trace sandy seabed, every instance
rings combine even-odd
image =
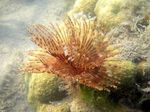
[[[27,27],[31,25],[31,24],[40,23],[47,23],[51,21],[55,21],[60,19],[64,14],[72,5],[73,4],[71,1],[65,0],[42,0],[44,1],[38,0],[1,0],[0,3],[0,63],[1,61],[0,68],[0,112],[31,112],[33,111],[30,107],[27,102],[25,87],[23,75],[20,73],[18,69],[21,64],[24,57],[23,56],[24,52],[34,47],[32,43],[30,42],[27,31]]]

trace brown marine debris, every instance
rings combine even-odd
[[[110,90],[111,88],[115,88],[118,83],[119,83],[119,79],[115,76],[109,74],[107,68],[105,64],[108,60],[112,60],[114,56],[118,55],[118,48],[112,47],[114,46],[111,42],[109,38],[105,37],[101,32],[98,27],[95,19],[89,19],[86,17],[82,17],[78,18],[73,16],[71,17],[66,17],[61,23],[57,24],[51,24],[46,26],[38,24],[39,25],[34,25],[30,28],[29,32],[32,40],[40,49],[35,50],[28,53],[30,56],[27,62],[24,64],[23,71],[27,72],[36,73],[41,73],[45,72],[52,73],[56,74],[67,82],[77,83],[93,88],[100,90]]]

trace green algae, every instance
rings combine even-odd
[[[98,0],[77,0],[75,3],[74,7],[73,8],[68,14],[71,15],[78,13],[82,13],[80,12],[85,13],[89,14],[94,15],[94,9],[96,4]]]
[[[82,85],[80,90],[81,98],[86,102],[87,102],[92,105],[98,110],[102,111],[103,112],[127,112],[124,110],[127,110],[123,107],[120,107],[122,106],[112,101],[111,100],[109,97],[110,93],[106,91],[98,91],[91,88],[86,87]]]
[[[37,112],[70,112],[69,106],[68,103],[62,102],[64,103],[57,104],[53,104],[55,105],[51,104],[47,105],[48,104],[42,104],[38,106]]]
[[[65,91],[59,91],[60,80],[59,80],[57,76],[53,74],[41,73],[35,73],[30,76],[30,80],[29,78],[26,80],[30,81],[27,83],[29,83],[28,88],[28,95],[27,95],[29,103],[34,105],[35,106],[40,103],[49,103],[49,102],[54,100],[55,101],[60,100],[65,97],[66,94]]]
[[[134,63],[128,60],[118,60],[110,61],[108,60],[105,64],[106,67],[110,74],[110,75],[118,77],[122,79],[126,77],[133,77],[133,76],[135,73],[137,69],[137,65]]]

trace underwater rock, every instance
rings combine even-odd
[[[37,106],[37,112],[132,112],[136,111],[140,112],[139,108],[145,111],[148,111],[149,103],[149,95],[148,97],[149,92],[150,82],[148,77],[150,72],[150,50],[149,52],[150,46],[150,34],[149,25],[148,21],[144,19],[140,19],[134,23],[133,21],[128,21],[134,16],[143,16],[147,11],[149,5],[148,0],[135,0],[131,1],[127,0],[128,1],[122,0],[99,0],[97,3],[97,0],[87,0],[89,1],[81,0],[77,0],[75,5],[73,9],[68,13],[71,14],[82,12],[87,14],[90,13],[93,15],[95,13],[99,21],[105,23],[109,26],[121,25],[115,27],[111,33],[115,43],[120,43],[122,47],[123,52],[119,57],[123,60],[115,61],[110,61],[106,62],[107,69],[109,70],[110,74],[115,74],[119,75],[130,76],[123,79],[120,84],[117,90],[111,91],[110,93],[101,91],[97,91],[94,89],[84,90],[86,89],[81,88],[82,92],[81,94],[75,97],[71,94],[68,98],[73,98],[70,104],[70,101],[65,102],[61,101],[66,97],[61,94],[66,92],[58,91],[59,86],[59,82],[57,77],[43,74],[32,74],[28,80],[29,82],[29,87],[28,96],[29,102],[35,103],[37,101],[41,103]],[[62,99],[55,99],[60,97],[61,95]],[[148,75],[142,75],[146,73]]]
[[[113,26],[115,23],[115,25],[122,21],[126,16],[127,15],[123,15],[125,14],[120,12],[123,10],[121,10],[123,6],[121,5],[123,5],[125,1],[123,0],[99,0],[96,5],[95,10],[96,17],[98,18],[98,21],[103,22],[105,23],[103,24],[109,24],[107,25]]]
[[[146,59],[148,63],[149,57],[150,42],[149,33],[149,26],[145,27],[145,30],[144,30],[140,32],[137,29],[136,22],[134,21],[124,21],[124,22],[120,24],[109,32],[110,33],[107,33],[108,36],[112,36],[113,42],[115,43],[119,43],[121,47],[120,59],[121,58],[127,60],[133,61],[135,63],[139,63],[141,61]],[[136,19],[135,17],[134,20]]]
[[[117,90],[111,92],[110,96],[114,102],[120,103],[119,104],[129,108],[132,109],[136,108],[137,105],[139,100],[141,99],[142,95],[143,94],[139,91],[135,81],[133,77],[129,77],[131,78],[127,78],[123,80],[122,81],[122,82],[119,86]]]
[[[133,1],[129,0],[99,0],[96,5],[95,9],[94,10],[97,18],[100,23],[104,23],[106,26],[110,27],[115,26],[124,21],[127,20],[131,19],[132,17],[139,16],[144,16],[142,15],[147,14],[149,13],[148,8],[149,10],[150,2],[149,4],[148,0],[131,0]]]
[[[150,37],[150,27],[149,23],[143,24],[143,22],[140,22],[142,28],[137,26],[137,24],[140,19],[134,18],[137,22],[133,21],[126,21],[113,29],[113,33],[111,33],[114,40],[114,42],[120,43],[120,44],[122,47],[122,53],[123,53],[120,57],[123,59],[132,61],[132,62],[136,67],[134,72],[133,73],[132,77],[125,79],[121,83],[121,85],[120,85],[115,93],[116,94],[110,94],[112,95],[111,98],[112,98],[121,104],[133,110],[141,108],[143,111],[143,104],[146,105],[148,105],[148,97],[146,101],[145,100],[144,96],[149,93],[150,88],[149,90],[150,84],[149,86],[150,77],[149,73],[150,73],[150,49]],[[111,32],[110,30],[109,34]]]
[[[55,104],[51,104],[47,105],[45,104],[41,105],[38,107],[37,112],[70,112],[70,109],[68,103],[62,102],[64,103]]]
[[[105,64],[105,66],[107,66],[108,71],[111,76],[111,74],[117,76],[123,75],[122,79],[123,78],[128,77],[133,77],[133,75],[136,71],[136,66],[133,62],[125,60],[116,60],[112,61],[107,61]]]
[[[77,13],[82,13],[80,12],[92,15],[94,15],[94,9],[96,4],[98,0],[76,0],[76,1],[73,8],[68,14],[71,15]]]
[[[79,97],[75,97],[71,103],[71,107],[70,108],[71,112],[101,112],[95,108],[94,105],[89,103],[85,101],[80,97],[78,96]]]
[[[34,104],[39,102],[44,103],[49,103],[51,101],[58,101],[63,99],[67,95],[65,90],[59,87],[61,87],[61,82],[54,74],[40,73],[35,73],[30,76],[30,77],[28,89],[28,99],[29,103]]]
[[[150,94],[148,94],[144,96],[143,97],[139,103],[141,109],[145,111],[143,112],[149,112],[150,110]]]
[[[92,109],[93,107],[93,111],[88,111],[91,112],[127,112],[127,108],[120,105],[120,104],[113,102],[111,98],[110,97],[110,93],[106,91],[98,91],[91,88],[89,88],[85,86],[80,86],[80,96],[77,98],[79,99],[79,97],[82,102],[83,103],[90,105],[91,106],[87,106],[90,107]]]

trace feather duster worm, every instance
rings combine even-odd
[[[64,79],[64,80],[73,82],[77,82],[80,84],[100,90],[111,90],[109,89],[117,86],[118,82],[118,78],[114,78],[116,77],[111,75],[107,72],[107,68],[105,65],[106,61],[113,57],[118,53],[115,52],[117,48],[113,48],[110,42],[109,43],[109,39],[102,35],[96,25],[96,20],[91,20],[85,17],[78,18],[72,17],[68,17],[60,24],[54,24],[56,25],[50,24],[49,26],[39,25],[35,25],[28,31],[30,32],[32,41],[36,44],[41,48],[40,50],[30,51],[29,54],[31,57],[25,64],[23,68],[24,71],[33,73],[40,72],[44,72],[53,73],[59,76]]]

